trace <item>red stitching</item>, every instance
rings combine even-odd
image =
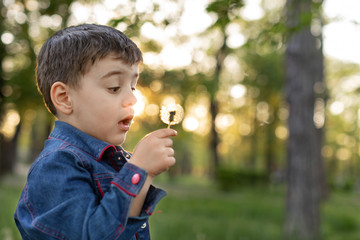
[[[112,164],[114,169],[118,172],[119,172],[119,169],[118,168],[111,157],[109,157],[109,160]]]
[[[105,151],[111,147],[116,151],[117,151],[116,147],[113,145],[108,145],[108,146],[104,148],[102,152],[101,151],[99,158],[95,161],[100,161],[102,157],[102,156],[105,152]]]
[[[117,179],[119,181],[124,185],[125,185],[129,188],[131,188],[129,189],[136,187],[133,185],[131,185],[123,181],[122,180],[122,179],[117,176],[114,176],[113,179]]]
[[[103,198],[104,194],[103,191],[98,180],[96,180],[96,183],[99,189],[101,195]]]
[[[78,155],[76,151],[73,151],[72,149],[68,149],[66,150],[75,155],[75,157],[77,157],[82,165],[82,167],[86,168],[84,169],[89,169],[89,164],[87,160],[86,159],[82,159],[82,157],[81,157],[82,155]]]
[[[123,191],[127,194],[133,197],[136,197],[138,195],[131,193],[125,189],[115,182],[114,183],[113,181],[109,183],[114,185]]]
[[[120,224],[113,235],[115,240],[116,239],[121,235],[121,234],[124,230],[123,226],[121,225],[123,224]],[[117,235],[116,232],[119,231],[119,232]],[[120,231],[118,230],[121,229]]]
[[[95,156],[94,156],[80,148],[63,140],[64,139],[60,139],[55,137],[50,137],[47,139],[51,140],[49,139],[55,139],[66,143],[70,146],[72,146],[76,148],[90,156],[95,159],[97,160],[95,161],[100,161],[101,158],[103,154],[108,148],[113,147],[115,151],[117,150],[115,146],[113,145],[109,145],[104,148],[101,153],[99,159],[96,159]]]
[[[46,234],[54,237],[58,239],[69,239],[66,236],[57,231],[47,227],[35,221],[34,221],[32,225],[40,231]],[[45,231],[47,230],[48,232]]]
[[[35,219],[37,216],[36,210],[33,207],[28,199],[28,186],[26,183],[24,190],[24,203],[25,205],[32,217],[32,224],[35,228],[44,233],[54,237],[58,239],[67,239],[67,237],[60,233],[37,222]],[[51,231],[60,236],[57,236],[49,232],[43,231],[47,229],[49,231]]]
[[[34,220],[37,215],[36,211],[33,207],[28,199],[28,185],[27,183],[24,189],[24,203],[26,207],[30,213],[32,217],[32,220]]]
[[[102,173],[92,174],[92,176],[97,177],[97,176],[101,176],[105,175],[106,176],[101,178],[113,178],[116,173],[109,172],[106,172]]]
[[[153,213],[149,211],[151,211],[151,206],[149,206],[145,211],[150,217],[152,214]]]
[[[125,167],[134,172],[136,172],[137,171],[136,167],[130,164],[124,164],[124,168]]]
[[[92,175],[94,179],[99,180],[108,179],[112,179],[115,177],[113,175],[109,176],[94,175]]]

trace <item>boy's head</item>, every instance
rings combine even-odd
[[[80,76],[84,75],[95,62],[111,54],[117,55],[125,64],[132,65],[142,62],[142,53],[133,41],[132,41],[123,33],[113,28],[106,26],[91,24],[83,24],[83,25],[68,27],[56,33],[45,42],[38,55],[36,74],[38,88],[42,95],[45,103],[52,114],[56,115],[57,111],[51,99],[50,93],[52,85],[56,82],[62,82],[69,86],[74,88],[78,87]]]

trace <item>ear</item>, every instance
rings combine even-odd
[[[62,82],[55,82],[52,86],[50,92],[51,99],[53,104],[58,112],[67,115],[71,114],[73,110],[73,107],[71,99],[69,92],[69,86]]]

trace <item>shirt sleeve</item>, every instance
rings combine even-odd
[[[148,192],[143,208],[139,217],[128,218],[129,209],[133,198],[137,196],[143,185],[147,175],[146,171],[129,163],[124,165],[111,181],[110,186],[101,199],[95,194],[92,172],[84,167],[76,153],[64,151],[56,151],[40,160],[31,170],[15,214],[15,221],[25,239],[65,239],[131,239],[135,234],[148,219],[157,204],[166,193],[162,190],[151,186]],[[139,180],[134,181],[134,174],[139,174]]]
[[[166,196],[166,192],[162,190],[151,185],[149,189],[143,206],[140,215],[137,217],[128,217],[127,221],[127,225],[122,234],[122,238],[124,235],[124,239],[128,239],[132,236],[141,228],[148,225],[148,219],[152,214],[158,202],[165,196]],[[147,175],[146,171],[128,162],[124,164],[124,165],[120,170],[117,177],[112,180],[111,184],[116,187],[120,190],[131,196],[135,197],[139,192],[145,181]],[[134,180],[134,176],[138,175],[139,181]],[[127,212],[130,211],[128,207]]]

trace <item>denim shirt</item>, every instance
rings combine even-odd
[[[128,162],[131,155],[120,147],[109,144],[86,134],[64,122],[56,121],[54,129],[45,144],[44,149],[32,165],[29,171],[27,181],[22,193],[14,216],[16,224],[21,234],[23,239],[69,239],[73,240],[88,239],[117,239],[136,240],[150,239],[148,220],[156,205],[167,193],[151,185],[139,217],[128,217],[131,203],[142,187],[147,176],[147,172]]]

